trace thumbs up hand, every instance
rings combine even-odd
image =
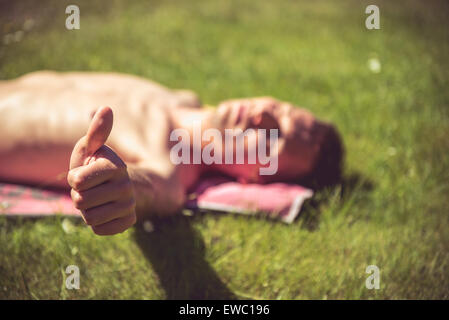
[[[96,112],[90,124],[87,134],[77,142],[72,152],[70,163],[70,170],[68,174],[68,182],[71,187],[71,196],[75,207],[80,210],[86,223],[91,226],[92,230],[99,235],[111,235],[122,232],[132,226],[136,221],[135,207],[136,203],[133,187],[127,171],[127,166],[115,152],[104,144],[111,132],[113,121],[113,113],[109,107],[103,107]]]

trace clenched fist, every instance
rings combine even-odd
[[[126,165],[118,155],[112,150],[105,143],[111,131],[113,122],[113,113],[109,107],[103,107],[96,112],[90,124],[87,134],[77,142],[72,152],[70,163],[70,170],[68,174],[68,182],[71,187],[71,197],[76,208],[80,210],[86,223],[91,226],[92,230],[99,235],[111,235],[125,231],[136,222],[136,215],[135,210],[136,202],[133,187],[128,174]]]

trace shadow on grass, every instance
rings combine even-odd
[[[156,230],[150,233],[144,231],[142,226],[137,226],[135,233],[136,241],[156,272],[165,291],[167,299],[191,299],[195,300],[206,299],[237,299],[236,295],[229,290],[205,259],[205,246],[200,234],[193,229],[189,218],[182,216],[174,218],[161,220],[152,220]],[[312,231],[318,229],[320,217],[320,207],[329,201],[329,193],[335,192],[336,188],[340,188],[338,196],[343,202],[352,197],[355,192],[363,191],[368,192],[373,189],[373,184],[356,172],[344,177],[340,185],[320,193],[322,195],[306,203],[302,213],[296,223],[301,223],[302,227]],[[207,213],[201,212],[197,217]],[[251,220],[256,217],[246,217]]]
[[[318,229],[322,210],[320,208],[328,203],[333,194],[337,193],[338,200],[343,203],[354,197],[356,193],[366,193],[371,191],[374,187],[374,183],[361,175],[361,173],[353,172],[343,178],[338,185],[322,190],[317,191],[313,197],[305,202],[299,217],[296,222],[301,224],[302,227],[310,231],[314,231]]]
[[[191,299],[195,300],[206,299],[235,299],[237,298],[227,287],[221,280],[205,259],[204,255],[205,251],[205,246],[202,238],[192,227],[190,223],[186,217],[178,217],[161,221],[152,221],[155,227],[154,231],[150,233],[145,232],[141,226],[137,226],[135,234],[136,240],[142,251],[152,265],[160,280],[161,284],[165,291],[167,299]]]

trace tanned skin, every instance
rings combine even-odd
[[[292,180],[310,175],[320,154],[322,145],[329,133],[334,131],[331,125],[320,121],[307,111],[269,97],[231,100],[223,102],[216,108],[202,108],[198,97],[192,92],[184,90],[171,90],[151,81],[128,75],[108,73],[61,73],[40,71],[0,83],[0,181],[30,184],[41,187],[56,187],[70,189],[73,203],[81,212],[86,222],[97,235],[111,235],[123,232],[145,216],[168,216],[178,212],[185,202],[187,190],[207,171],[222,172],[244,182],[264,182]],[[173,129],[182,128],[191,132],[193,122],[201,121],[203,129],[214,128],[221,130],[228,128],[275,128],[280,130],[279,168],[275,176],[258,176],[259,165],[173,165],[169,158],[172,143],[168,138]]]

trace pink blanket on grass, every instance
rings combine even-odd
[[[185,207],[195,209],[247,214],[264,213],[271,217],[277,218],[284,222],[292,223],[300,211],[304,201],[313,195],[313,191],[300,186],[281,183],[276,183],[263,185],[255,184],[243,184],[219,178],[212,178],[201,181],[191,193]],[[73,207],[70,196],[67,192],[47,190],[20,185],[0,183],[0,214],[11,216],[25,216],[34,217],[58,214],[74,216],[80,216],[79,211]]]
[[[186,204],[186,208],[227,212],[232,212],[242,214],[250,214],[263,213],[270,217],[277,218],[286,223],[292,223],[299,213],[305,200],[313,196],[313,191],[298,185],[282,183],[262,184],[243,184],[221,178],[213,178],[201,181],[196,187]]]
[[[47,216],[57,214],[57,213],[65,215],[80,216],[79,212],[73,205],[70,196],[67,192],[55,191],[36,188],[20,185],[0,183],[0,214],[15,216],[20,215],[33,217],[34,216]]]

